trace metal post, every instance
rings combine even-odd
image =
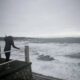
[[[29,62],[29,46],[25,46],[25,61],[28,62]]]
[[[0,59],[1,57],[1,45],[0,47]]]

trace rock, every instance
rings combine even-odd
[[[50,55],[39,55],[37,59],[40,60],[45,61],[49,61],[56,60],[54,58],[49,56]]]

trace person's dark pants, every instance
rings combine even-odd
[[[6,58],[6,61],[9,61],[10,57],[10,52],[6,52],[5,54]]]

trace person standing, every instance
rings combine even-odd
[[[10,49],[11,51],[11,46],[12,46],[17,49],[21,49],[17,47],[14,45],[13,37],[11,36],[7,36],[3,39],[5,40],[5,45],[4,49],[6,60],[7,61],[9,61],[10,57],[10,52],[11,54]]]

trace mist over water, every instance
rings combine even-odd
[[[28,44],[29,46],[30,60],[32,63],[32,68],[33,72],[41,73],[42,74],[55,77],[60,78],[66,80],[79,80],[80,78],[80,59],[78,55],[78,58],[76,57],[69,57],[70,54],[71,55],[75,55],[73,54],[79,55],[80,54],[80,43],[30,43]],[[16,41],[15,44],[20,47],[21,47],[21,50],[16,52],[17,51],[13,51],[11,54],[11,59],[16,59],[25,61],[24,60],[24,49],[25,43],[24,41],[20,42],[22,41]],[[51,57],[55,59],[50,61],[48,60],[46,61],[38,59],[40,55],[47,56],[47,54],[50,58]],[[0,42],[1,48],[2,46],[2,50],[3,52],[4,43],[5,42]],[[5,57],[3,53],[2,57]],[[12,50],[16,50],[14,49],[12,48]],[[69,55],[67,56],[65,55]]]

